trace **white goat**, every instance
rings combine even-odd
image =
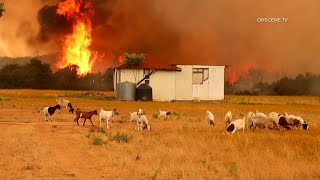
[[[143,110],[142,109],[138,109],[138,111],[134,112],[129,112],[130,116],[129,124],[130,124],[135,121],[136,121],[137,118],[134,116],[139,116],[139,118],[142,114],[143,116]]]
[[[269,116],[279,127],[279,114],[275,112],[270,112],[269,115]]]
[[[248,127],[249,129],[252,124],[252,119],[255,115],[256,114],[252,112],[248,112],[247,117],[247,129]]]
[[[244,119],[239,119],[232,121],[228,127],[227,128],[225,133],[228,134],[231,132],[231,134],[235,133],[238,130],[243,129],[243,133],[244,133],[245,127],[245,117],[242,118]]]
[[[214,116],[211,112],[207,110],[206,113],[206,119],[205,119],[208,124],[210,125],[214,125]]]
[[[231,111],[228,111],[225,116],[225,121],[226,127],[231,123],[232,119],[232,115]]]
[[[166,111],[162,111],[160,108],[158,118],[159,119],[162,117],[164,117],[164,119],[167,119],[171,113],[172,112]]]
[[[256,110],[256,114],[254,115],[258,116],[267,117],[267,115],[263,113],[258,111],[259,110]]]
[[[136,123],[137,121],[137,128],[136,126],[135,130],[140,131],[144,130],[146,127],[149,132],[151,130],[151,126],[148,122],[147,117],[144,115],[136,115],[134,116]]]
[[[119,112],[118,114],[117,109],[113,109],[112,111],[107,111],[103,109],[101,109],[100,112],[99,118],[100,124],[100,128],[102,128],[102,121],[105,120],[106,120],[107,128],[108,129],[110,129],[110,121],[113,116],[113,115],[117,114],[118,116]]]
[[[56,101],[61,107],[65,107],[66,109],[73,113],[74,111],[74,110],[70,101],[66,99],[60,98],[61,99],[56,99]]]

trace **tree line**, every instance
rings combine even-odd
[[[299,95],[309,95],[320,96],[320,75],[309,73],[301,74],[294,77],[289,77],[285,76],[273,82],[269,82],[257,81],[252,84],[253,79],[241,79],[233,84],[226,82],[225,85],[226,94],[247,95],[277,95],[281,96],[286,95],[292,96]],[[242,88],[246,86],[248,88]]]
[[[32,89],[49,89],[72,90],[113,90],[113,71],[110,69],[106,69],[105,73],[93,73],[78,77],[77,72],[78,67],[74,65],[60,69],[55,72],[53,72],[49,64],[43,63],[40,59],[36,58],[32,58],[28,63],[24,65],[12,64],[8,64],[3,66],[0,70],[0,88],[5,89],[17,89],[21,88]]]

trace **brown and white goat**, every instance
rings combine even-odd
[[[97,111],[96,110],[88,112],[82,111],[78,109],[76,111],[76,119],[75,117],[74,122],[76,121],[79,127],[79,122],[78,122],[80,118],[84,119],[83,126],[85,125],[86,119],[89,119],[92,125],[93,126],[94,126],[91,119],[93,115],[98,115]]]
[[[256,128],[264,129],[279,130],[280,130],[278,126],[274,121],[272,118],[259,115],[256,115],[252,117],[251,120],[250,128],[253,128],[254,131]]]

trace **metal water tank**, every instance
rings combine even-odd
[[[151,86],[147,85],[149,84],[143,83],[145,84],[141,84],[137,87],[136,92],[136,99],[142,101],[152,101],[152,90]]]
[[[117,85],[116,96],[118,100],[122,100],[133,101],[135,100],[136,90],[136,84],[134,83],[130,83],[132,82],[124,81],[126,82],[117,83]]]

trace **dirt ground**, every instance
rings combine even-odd
[[[217,102],[126,102],[112,100],[110,92],[94,92],[90,94],[78,91],[5,90],[0,90],[0,179],[236,179],[320,179],[320,128],[319,123],[320,97],[261,97],[227,96],[225,101]],[[302,116],[310,125],[310,130],[277,131],[259,130],[253,132],[247,128],[244,134],[224,135],[224,122],[223,118],[227,110],[231,110],[236,118],[256,110],[267,113],[274,111],[281,113],[286,112]],[[44,121],[42,109],[45,106],[52,106],[56,104],[55,99],[63,97],[70,99],[75,109],[94,110],[118,108],[120,115],[113,117],[110,130],[106,130],[104,121],[104,131],[99,130],[98,116],[93,116],[94,128],[88,120],[85,126],[78,126],[73,121],[75,114],[68,113],[64,108],[53,115],[53,122]],[[139,108],[144,109],[153,129],[149,132],[138,132],[134,130],[134,124],[128,125],[129,113]],[[170,110],[175,113],[168,120],[154,118],[160,109]],[[215,116],[216,125],[212,127],[205,123],[204,119],[206,110],[212,111]],[[119,132],[131,137],[128,142],[111,141],[110,137],[114,136]],[[103,141],[103,145],[93,145],[93,136],[99,136]]]

